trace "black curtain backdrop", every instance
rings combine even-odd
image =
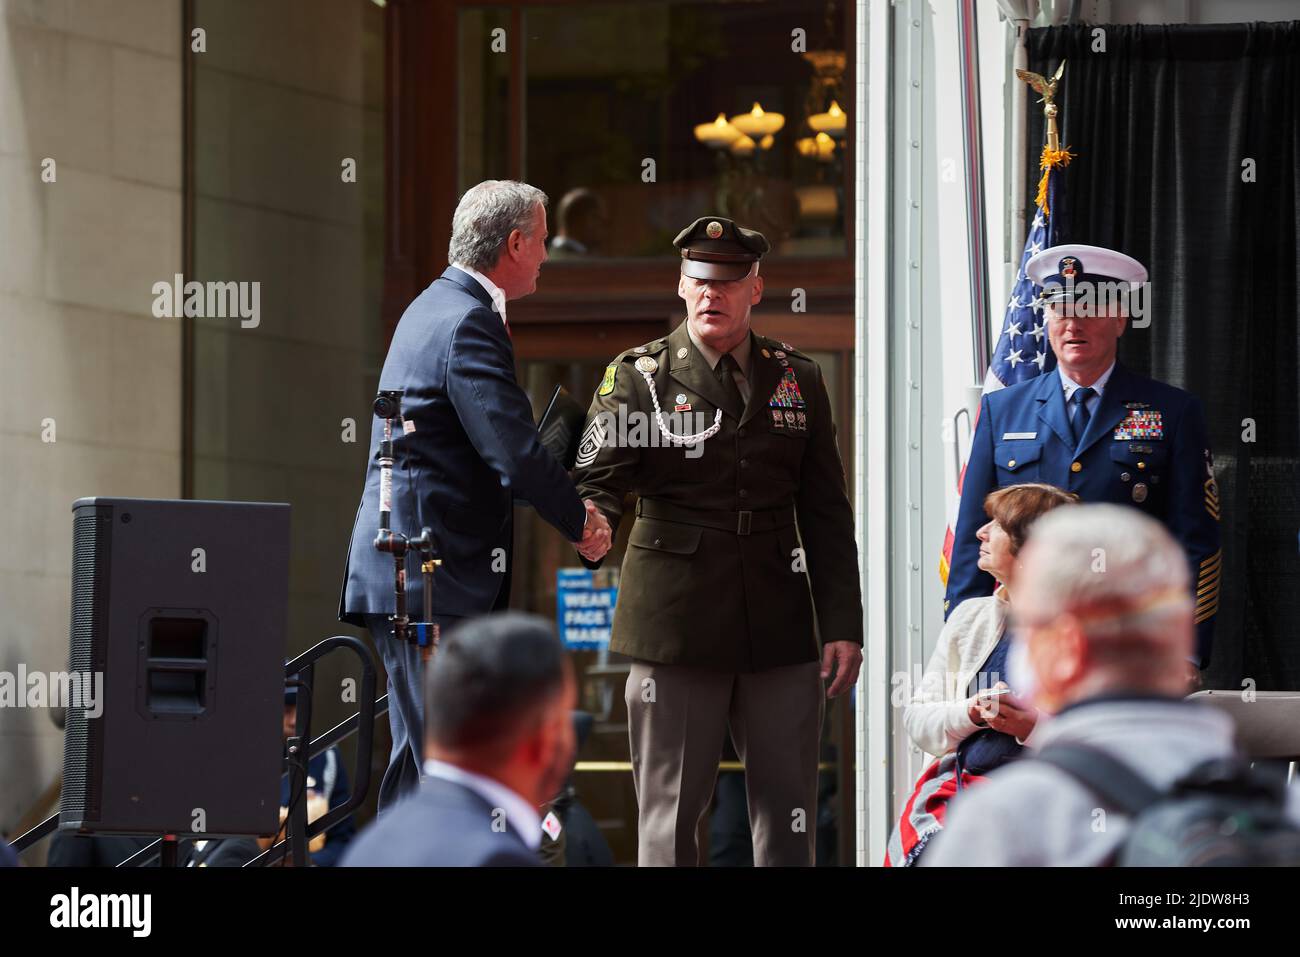
[[[1221,497],[1223,583],[1207,687],[1237,688],[1250,677],[1260,690],[1300,690],[1300,454],[1298,277],[1300,272],[1300,22],[1190,26],[1072,26],[1029,30],[1029,69],[1048,76],[1067,59],[1058,96],[1062,142],[1075,152],[1055,214],[1062,240],[1113,247],[1142,261],[1151,272],[1151,326],[1125,332],[1119,358],[1133,369],[1197,394],[1205,405]],[[1042,109],[1031,92],[1028,144],[1032,171],[1045,135]],[[1254,182],[1242,181],[1245,160],[1254,160]],[[1254,420],[1254,442],[1246,441],[1243,420]],[[1104,32],[1105,52],[1093,52],[1098,28]],[[1028,183],[1032,210],[1036,175]]]

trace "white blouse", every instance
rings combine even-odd
[[[956,748],[961,741],[984,726],[972,722],[968,713],[974,699],[965,692],[998,642],[1005,628],[1008,606],[1004,589],[1000,586],[995,595],[968,599],[960,604],[945,623],[921,682],[903,711],[903,723],[912,741],[929,754],[940,756]],[[1044,722],[1041,714],[1033,732],[1020,743],[1032,746],[1035,733]]]

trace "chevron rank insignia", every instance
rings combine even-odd
[[[1218,486],[1215,478],[1210,450],[1205,449],[1205,463],[1207,477],[1203,484],[1205,510],[1217,521],[1220,521],[1220,499]]]
[[[581,439],[576,459],[574,464],[574,468],[585,468],[591,465],[595,460],[606,439],[607,433],[607,425],[605,415],[601,414],[594,417],[587,427]]]
[[[1220,591],[1221,549],[1200,562],[1196,597],[1195,622],[1198,624],[1213,617],[1217,612]]]

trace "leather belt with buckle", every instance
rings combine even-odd
[[[715,510],[690,508],[653,499],[639,498],[636,509],[637,516],[671,523],[692,525],[726,531],[746,537],[754,532],[765,532],[795,525],[794,506],[780,506],[775,508],[759,510]]]

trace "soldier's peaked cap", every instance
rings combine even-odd
[[[731,220],[718,216],[706,216],[698,219],[681,231],[674,240],[674,245],[680,249],[682,258],[681,273],[695,279],[731,281],[745,277],[770,246],[768,240],[759,232],[741,227]]]

